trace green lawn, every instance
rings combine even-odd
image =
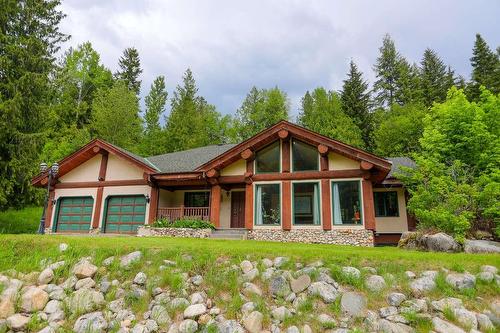
[[[27,207],[21,210],[9,209],[0,213],[0,234],[20,234],[25,233],[32,234],[37,232],[39,224],[42,211],[42,207]]]

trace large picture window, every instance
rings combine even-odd
[[[292,156],[293,160],[292,165],[293,171],[315,171],[319,170],[318,156],[318,152],[316,147],[310,145],[297,140],[292,140]]]
[[[184,195],[184,206],[187,207],[209,207],[209,202],[210,192],[206,191],[202,191],[204,192],[185,192]]]
[[[269,226],[281,224],[281,211],[280,184],[256,184],[255,187],[255,225],[265,225]]]
[[[375,213],[376,217],[399,217],[398,200],[397,191],[389,191],[387,192],[374,192]]]
[[[267,173],[280,172],[280,141],[276,141],[270,145],[258,151],[256,154],[255,164],[256,168],[256,173]]]
[[[334,225],[354,225],[362,223],[362,213],[361,198],[360,181],[338,181],[336,182],[332,182],[332,200],[333,222]]]
[[[293,183],[293,220],[295,225],[320,225],[320,213],[319,190],[319,184],[315,182],[316,183]]]

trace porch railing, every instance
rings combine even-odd
[[[184,218],[195,218],[209,221],[210,207],[187,207],[181,206],[179,207],[159,207],[157,213],[158,218],[166,218],[170,221],[178,220]]]

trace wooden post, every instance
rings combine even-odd
[[[369,180],[362,179],[363,205],[363,212],[365,228],[371,230],[375,230],[375,216],[373,196],[372,182]]]
[[[49,196],[47,205],[47,209],[45,215],[45,228],[47,228],[51,226],[52,221],[53,201],[53,200],[55,196],[55,192],[52,188],[49,192]]]
[[[330,181],[329,179],[322,179],[321,182],[322,207],[322,219],[323,229],[326,230],[331,230],[332,228],[331,215],[331,208],[332,204],[331,200]]]
[[[157,217],[158,206],[159,196],[159,189],[157,186],[153,186],[151,190],[151,193],[149,205],[149,211],[148,224],[153,224]]]
[[[182,219],[184,216],[184,207],[183,203],[180,207],[179,217]]]
[[[289,181],[283,181],[282,184],[282,220],[283,218],[282,225],[282,229],[287,231],[291,230],[292,207],[291,200],[291,182]]]
[[[108,159],[108,153],[105,151],[103,151],[102,154],[98,179],[100,181],[105,181],[107,169]]]
[[[221,192],[221,186],[219,185],[215,185],[211,187],[210,200],[210,220],[214,225],[217,228],[221,227],[220,226],[220,214]]]
[[[281,168],[283,173],[289,173],[290,171],[290,152],[291,146],[290,148],[291,141],[288,139],[286,139],[282,141],[282,166]]]
[[[245,186],[245,228],[248,230],[252,230],[253,228],[254,197],[253,190],[253,186],[251,182],[247,182]],[[247,159],[246,166],[246,170],[248,174],[253,174],[253,161]]]
[[[99,226],[99,219],[101,214],[103,195],[103,188],[101,185],[97,190],[97,191],[94,214],[92,222],[92,229],[97,229]]]

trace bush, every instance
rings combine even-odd
[[[166,218],[162,218],[155,221],[152,226],[156,228],[180,228],[203,229],[215,229],[214,225],[207,221],[199,219],[182,219],[174,221],[170,221]]]

